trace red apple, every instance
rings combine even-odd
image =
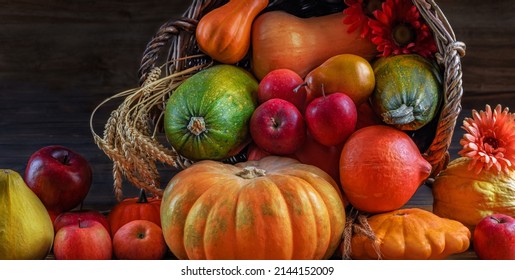
[[[306,86],[301,86],[304,82],[303,80],[295,71],[288,69],[276,69],[269,72],[260,82],[258,86],[258,93],[257,91],[258,102],[261,104],[273,98],[279,98],[290,102],[295,105],[300,112],[304,112],[304,106],[306,98]]]
[[[504,214],[492,214],[481,219],[474,229],[473,238],[473,246],[474,250],[480,259],[491,260],[515,260],[515,218]]]
[[[161,227],[154,223],[147,220],[134,220],[122,226],[115,234],[113,238],[113,250],[116,258],[126,260],[159,260],[164,258],[168,248],[165,242]]]
[[[272,155],[268,152],[267,152],[258,146],[253,142],[251,142],[248,147],[247,152],[247,161],[254,161],[259,160],[267,156],[268,156]]]
[[[258,146],[267,152],[278,155],[285,155],[293,153],[303,144],[306,136],[306,128],[303,116],[297,108],[292,103],[282,99],[277,98],[273,98],[258,106],[254,112],[250,120],[250,132],[253,140]]]
[[[305,118],[308,130],[315,140],[324,145],[328,146],[332,146],[341,144],[355,131],[357,119],[357,109],[352,99],[343,93],[334,93],[316,98],[306,107]]]
[[[357,108],[357,117],[356,130],[369,126],[376,125],[384,124],[379,117],[373,110],[369,102],[362,102]]]
[[[87,220],[85,221],[79,221],[78,223],[69,225],[63,227],[55,234],[53,250],[56,260],[107,260],[112,259],[112,241],[108,232],[101,223],[93,220]]]
[[[109,221],[108,223],[107,217],[103,214],[96,210],[88,209],[83,209],[79,210],[75,210],[61,213],[54,221],[53,226],[54,224],[54,232],[56,232],[64,226],[77,224],[80,221],[93,220],[101,223],[105,227],[108,232],[110,232]]]
[[[83,156],[68,148],[56,145],[54,146],[46,146],[35,152],[29,159],[25,172],[24,178],[26,183],[40,199],[53,218],[63,212],[68,211],[76,207],[81,203],[88,193],[92,182],[92,171],[88,161]]]
[[[343,145],[333,146],[326,146],[319,143],[307,132],[307,137],[304,143],[291,157],[292,157],[300,161],[301,163],[308,164],[315,166],[321,169],[330,175],[335,181],[338,185],[340,182],[339,169],[339,165],[340,157]]]

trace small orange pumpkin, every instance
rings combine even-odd
[[[160,216],[160,212],[161,198],[155,197],[147,198],[145,191],[141,189],[139,196],[134,198],[126,198],[113,207],[107,216],[111,231],[111,236],[113,237],[117,230],[128,222],[135,220],[147,220],[153,222],[161,227]]]
[[[247,53],[250,47],[251,35],[251,30],[253,21],[262,10],[267,7],[269,0],[230,0],[229,2],[209,12],[201,18],[197,26],[196,33],[196,39],[200,49],[217,61],[228,64],[232,64],[241,60]]]
[[[432,168],[430,163],[422,157],[416,145],[407,134],[397,129],[383,125],[373,125],[361,129],[352,134],[345,143],[340,158],[340,178],[343,190],[349,201],[354,207],[362,211],[373,213],[392,211],[400,208],[411,198],[418,188],[429,176]]]
[[[164,192],[161,213],[162,228],[166,243],[174,255],[180,259],[322,259],[331,257],[339,245],[345,222],[345,213],[341,195],[338,186],[331,176],[315,166],[307,165],[286,157],[269,156],[256,161],[248,161],[233,165],[207,160],[198,162],[177,174],[171,179]]]
[[[392,260],[393,259],[401,260],[414,259],[444,259],[453,254],[464,252],[469,248],[471,235],[470,230],[458,221],[442,218],[428,211],[417,208],[412,208],[408,209],[401,209],[385,213],[374,215],[368,218],[368,222],[377,239],[374,242],[364,235],[353,235],[351,242],[351,257],[355,259],[378,259],[377,253],[374,247],[379,248],[382,259]]]

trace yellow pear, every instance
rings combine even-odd
[[[34,259],[43,259],[47,256],[51,249],[53,244],[54,232],[52,221],[46,209],[41,201],[25,183],[19,174],[15,171],[7,169],[0,169],[0,259],[7,260]]]

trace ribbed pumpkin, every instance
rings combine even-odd
[[[417,208],[410,208],[408,209],[401,209],[385,213],[375,215],[368,218],[368,222],[376,237],[375,246],[379,249],[382,259],[390,260],[395,259],[444,259],[453,254],[460,253],[466,251],[470,244],[471,233],[467,227],[457,221],[441,218],[428,211]],[[370,239],[363,235],[357,235],[352,236],[351,247],[351,257],[355,259],[379,259],[373,243]]]
[[[505,214],[515,217],[515,169],[511,169],[509,173],[502,173],[498,174],[493,170],[484,170],[477,174],[473,171],[468,169],[468,165],[471,159],[464,157],[460,157],[450,162],[446,169],[439,174],[435,179],[432,190],[434,199],[433,206],[433,212],[439,216],[457,220],[463,223],[472,231],[480,220],[486,216],[497,213]]]
[[[136,220],[147,220],[155,223],[160,226],[160,213],[161,199],[157,197],[147,197],[144,190],[142,189],[138,197],[124,199],[113,207],[108,215],[108,219],[110,227],[111,235],[113,237],[118,229],[127,223]]]
[[[180,259],[320,259],[329,258],[339,245],[345,222],[345,213],[340,192],[336,183],[328,174],[316,167],[300,163],[294,159],[283,157],[270,156],[257,161],[249,161],[232,165],[210,160],[200,161],[175,175],[170,181],[164,192],[161,208],[161,217],[163,233],[167,244],[174,255]]]

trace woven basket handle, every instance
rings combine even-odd
[[[153,67],[154,68],[161,52],[165,51],[169,43],[173,45],[170,49],[166,62],[168,64],[166,68],[167,74],[182,70],[188,66],[187,61],[179,59],[192,53],[192,47],[197,45],[193,41],[196,27],[200,18],[213,9],[223,4],[227,0],[193,0],[191,4],[180,18],[171,20],[162,25],[147,45],[142,57],[138,74],[140,86],[142,85]]]
[[[465,56],[465,44],[456,40],[455,35],[447,19],[434,0],[413,0],[421,15],[432,29],[438,49],[436,56],[438,63],[444,66],[443,97],[442,106],[435,137],[429,148],[424,155],[434,168],[431,177],[436,176],[441,170],[445,169],[450,157],[448,151],[452,138],[457,119],[461,109],[461,99],[463,95],[461,57]]]

